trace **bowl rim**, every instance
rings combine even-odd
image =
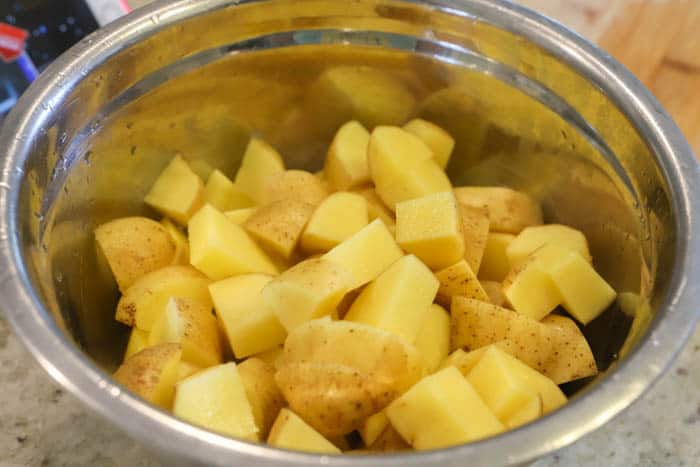
[[[607,378],[562,408],[536,422],[489,439],[445,449],[417,453],[376,456],[328,456],[302,453],[231,439],[188,424],[148,404],[116,384],[63,335],[40,300],[22,263],[18,209],[23,164],[32,144],[30,138],[49,117],[83,76],[132,44],[172,24],[228,6],[261,2],[265,0],[160,0],[91,34],[54,62],[27,91],[7,119],[0,135],[0,147],[5,148],[0,184],[0,293],[4,303],[3,309],[12,329],[44,369],[60,384],[90,408],[147,446],[180,462],[228,466],[233,460],[254,465],[358,465],[389,466],[450,465],[473,459],[487,465],[509,465],[523,463],[562,448],[609,421],[636,400],[666,371],[686,343],[700,316],[700,264],[692,262],[700,253],[700,223],[696,200],[700,199],[700,169],[690,148],[674,122],[647,89],[620,63],[568,28],[540,14],[504,0],[391,0],[401,3],[418,3],[500,27],[531,41],[576,70],[601,89],[630,120],[649,145],[668,184],[677,228],[676,257],[679,267],[675,269],[659,312],[644,338]]]

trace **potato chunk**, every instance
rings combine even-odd
[[[427,372],[431,373],[437,370],[442,362],[446,359],[450,350],[450,316],[448,312],[439,305],[433,304],[430,308],[424,319],[415,341],[415,345],[422,354]]]
[[[477,276],[482,279],[500,282],[506,277],[511,268],[506,252],[509,244],[514,240],[515,236],[510,234],[496,233],[493,232],[488,234],[481,265]]]
[[[445,169],[447,166],[455,144],[455,140],[444,130],[440,127],[428,121],[418,118],[410,121],[403,126],[403,129],[421,139],[431,150],[433,154],[433,158],[440,168]]]
[[[514,310],[535,320],[539,321],[555,309],[561,301],[561,297],[550,276],[535,258],[531,259],[512,270],[503,281],[503,291],[508,302]]]
[[[285,168],[282,158],[278,152],[271,146],[267,143],[257,138],[252,138],[248,144],[242,159],[240,167],[236,175],[235,180],[236,185],[251,199],[258,205],[267,203],[266,195],[267,177],[284,172]]]
[[[226,363],[199,372],[180,382],[177,387],[173,409],[173,415],[205,428],[225,435],[257,441],[259,432],[255,422],[251,406],[246,396],[245,390],[235,363]]]
[[[543,319],[542,323],[547,329],[553,343],[553,350],[548,359],[543,373],[556,383],[560,384],[582,378],[596,375],[598,372],[595,360],[587,340],[573,320],[562,316],[551,315]]]
[[[478,280],[465,260],[461,260],[453,265],[434,273],[440,284],[437,297],[437,302],[447,307],[450,307],[453,297],[462,296],[479,300],[489,302],[489,298]]]
[[[380,275],[361,292],[345,316],[344,320],[357,322],[377,327],[401,336],[409,342],[414,342],[419,332],[439,287],[439,282],[431,272],[419,259],[412,255],[402,257]]]
[[[284,200],[293,200],[314,206],[318,206],[330,193],[327,184],[313,174],[309,172],[301,170],[286,170],[286,171],[274,174],[266,178],[265,203],[259,204],[267,204]]]
[[[291,410],[284,408],[279,413],[270,432],[270,435],[267,441],[270,446],[308,452],[321,453],[341,454],[340,450],[295,414]]]
[[[526,227],[542,224],[542,213],[539,204],[527,194],[503,187],[459,187],[454,190],[459,202],[470,206],[485,207],[489,210],[491,231],[506,233],[517,234]]]
[[[356,281],[350,272],[340,264],[321,258],[316,258],[303,261],[284,272],[264,287],[261,293],[265,304],[271,312],[275,314],[286,330],[290,332],[300,325],[312,319],[328,315],[332,312]]]
[[[398,127],[381,126],[374,129],[371,135],[368,150],[368,158],[371,177],[376,187],[377,193],[389,209],[394,210],[397,203],[425,196],[429,194],[450,191],[451,185],[449,180],[443,171],[432,158],[432,152],[419,138]]]
[[[373,221],[377,219],[381,220],[393,235],[395,231],[395,215],[393,211],[388,208],[377,194],[375,188],[366,188],[356,192],[364,197],[368,204],[369,222]]]
[[[486,293],[491,303],[498,306],[502,306],[506,302],[506,298],[503,292],[502,285],[500,282],[493,281],[481,280],[480,283],[483,289]]]
[[[360,194],[346,192],[338,192],[331,195],[320,204],[313,213],[305,229],[301,239],[302,248],[306,251],[311,253],[326,252],[339,244],[363,228],[369,223],[367,202]]]
[[[176,156],[158,177],[143,201],[162,214],[171,218],[182,225],[186,225],[190,218],[202,205],[205,197],[203,181],[195,174],[187,163],[180,156]]]
[[[404,250],[417,256],[427,265],[434,270],[447,267],[463,258],[465,249],[460,215],[455,197],[452,192],[448,191],[429,195],[396,204],[396,238],[398,243]]]
[[[368,446],[372,445],[382,433],[389,425],[389,420],[384,410],[383,410],[372,415],[365,419],[358,431],[365,445]]]
[[[189,265],[190,263],[189,243],[186,235],[182,232],[181,228],[176,225],[168,218],[163,218],[160,223],[170,235],[175,247],[175,252],[171,264],[174,265]]]
[[[230,221],[220,212],[210,205],[206,205],[190,220],[188,228],[189,232],[191,264],[215,281],[238,274],[253,273],[277,274],[277,269],[270,259],[240,226],[236,225]]]
[[[218,320],[235,355],[239,359],[274,348],[282,344],[286,336],[286,332],[276,316],[265,303],[261,294],[262,290],[273,278],[263,274],[243,274],[210,284],[209,289],[217,314]]]
[[[503,422],[507,429],[513,429],[533,421],[540,417],[544,414],[543,409],[543,403],[541,398],[539,395],[530,401],[530,402],[519,409],[512,414]]]
[[[261,439],[267,438],[269,432],[280,411],[287,404],[274,379],[275,368],[256,358],[248,358],[237,366],[240,377],[246,393],[247,398],[250,403],[253,414]]]
[[[128,358],[144,349],[148,347],[148,332],[141,330],[137,328],[132,328],[125,352],[124,356],[124,360],[128,359]]]
[[[252,207],[256,204],[234,183],[219,170],[215,170],[210,174],[205,187],[205,201],[221,211],[227,211]]]
[[[305,227],[314,212],[314,205],[293,199],[286,199],[273,202],[257,209],[245,222],[242,227],[265,247],[286,259],[290,258],[300,240]]]
[[[461,444],[494,435],[503,431],[504,427],[488,408],[471,385],[454,367],[448,367],[424,378],[388,406],[387,413],[392,425],[410,445],[419,450],[433,449]]]
[[[337,263],[350,272],[354,280],[351,289],[357,288],[373,280],[394,262],[404,255],[391,234],[381,220],[377,219],[335,247],[323,256],[324,259]]]
[[[228,219],[235,224],[241,226],[254,214],[258,207],[252,207],[250,208],[246,208],[231,210],[224,213],[227,219]]]
[[[590,263],[591,257],[585,236],[579,231],[567,226],[556,224],[549,224],[547,225],[528,227],[518,234],[508,246],[506,252],[511,266],[517,266],[523,262],[533,253],[537,250],[546,245],[555,245],[570,250],[575,251]]]
[[[334,189],[340,191],[349,189],[369,182],[370,178],[367,157],[367,152],[370,134],[358,121],[350,121],[342,126],[337,132],[328,151],[325,161],[324,170],[325,177]]]
[[[489,236],[490,224],[488,209],[469,206],[459,203],[459,210],[462,222],[462,227],[465,249],[464,257],[473,272],[478,275],[486,248]]]
[[[121,292],[125,292],[137,279],[145,274],[169,265],[173,262],[176,251],[175,244],[167,230],[159,223],[150,219],[142,217],[127,217],[114,220],[101,225],[95,230],[95,238],[97,244],[108,263]]]
[[[113,376],[116,381],[149,402],[166,409],[172,406],[174,390],[178,374],[178,368],[182,352],[180,344],[167,343],[153,347],[147,348],[135,354],[126,360],[117,370]]]

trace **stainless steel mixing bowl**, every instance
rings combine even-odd
[[[0,142],[3,154],[0,188],[0,259],[2,308],[19,336],[47,371],[84,403],[175,465],[517,465],[567,445],[611,419],[651,386],[677,355],[697,320],[700,239],[698,205],[700,177],[694,157],[675,125],[647,90],[618,63],[574,33],[534,13],[503,1],[293,0],[249,1],[223,0],[160,1],[91,35],[55,62],[26,93],[5,123]],[[507,184],[541,199],[548,220],[574,225],[588,235],[597,268],[627,299],[586,330],[602,367],[611,366],[583,386],[563,409],[517,430],[477,443],[431,452],[373,457],[333,457],[294,453],[222,437],[177,420],[124,391],[109,378],[124,347],[127,330],[112,320],[117,293],[95,262],[91,230],[102,221],[126,214],[149,213],[140,200],[156,176],[172,156],[178,152],[201,168],[210,164],[231,173],[238,165],[244,145],[253,132],[267,139],[285,155],[289,167],[318,168],[333,131],[342,120],[358,117],[367,124],[397,123],[418,114],[445,126],[458,140],[449,173],[456,184]],[[320,77],[328,69],[364,76],[371,67],[389,75],[378,98],[353,107]],[[410,99],[381,101],[398,88]]]

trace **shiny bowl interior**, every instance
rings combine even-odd
[[[194,465],[222,465],[234,459],[254,465],[316,463],[385,465],[465,462],[469,459],[494,465],[516,464],[561,447],[608,420],[641,394],[672,361],[697,319],[697,269],[689,259],[698,251],[694,204],[698,173],[691,151],[672,122],[646,90],[617,63],[569,31],[537,15],[509,4],[482,0],[448,1],[341,0],[271,1],[196,0],[159,2],[87,38],[54,64],[28,92],[6,123],[1,142],[6,152],[0,201],[2,212],[2,294],[9,319],[49,372],[95,409],[159,452]],[[527,192],[542,202],[547,221],[569,224],[587,235],[597,270],[618,290],[640,297],[633,307],[615,306],[585,328],[603,373],[566,389],[577,395],[569,406],[524,428],[483,442],[424,454],[342,459],[291,453],[223,438],[178,421],[134,398],[109,381],[108,373],[119,364],[128,330],[113,320],[117,289],[95,260],[92,230],[102,222],[123,215],[155,215],[141,201],[160,171],[175,154],[234,174],[250,135],[264,137],[282,153],[289,168],[319,169],[334,130],[347,119],[360,118],[366,125],[397,124],[418,115],[442,125],[458,140],[448,172],[454,184],[505,185]],[[321,90],[317,78],[328,68],[376,68],[387,73],[414,97],[404,105],[372,108],[354,114],[342,100]]]

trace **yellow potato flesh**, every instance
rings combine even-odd
[[[511,234],[495,233],[491,232],[488,235],[478,275],[480,279],[495,281],[499,282],[503,280],[511,269],[506,252],[508,246],[513,240],[515,236]]]
[[[432,123],[422,119],[413,119],[404,125],[403,129],[421,139],[431,150],[433,154],[433,158],[440,168],[445,169],[447,166],[455,144],[455,140],[444,130],[438,126]]]
[[[356,192],[364,197],[368,204],[368,213],[370,222],[379,219],[381,220],[393,235],[395,231],[395,215],[393,211],[388,208],[377,194],[375,188],[365,188]]]
[[[507,301],[515,311],[538,321],[554,310],[561,303],[561,296],[550,276],[541,266],[539,262],[533,259],[512,270],[503,281],[503,291]]]
[[[324,167],[324,176],[335,190],[346,190],[361,185],[370,181],[369,169],[367,159],[367,150],[370,134],[359,122],[351,121],[342,126],[335,135],[327,154]]]
[[[486,293],[491,303],[498,306],[502,306],[506,302],[506,298],[503,292],[502,285],[500,282],[483,280],[480,280],[481,287]]]
[[[271,430],[267,441],[269,445],[281,448],[291,449],[301,451],[319,453],[340,453],[341,451],[289,409],[282,409],[277,417]]]
[[[539,204],[526,194],[504,187],[457,187],[454,191],[459,202],[471,206],[488,208],[490,219],[490,229],[494,232],[517,234],[527,227],[542,224],[542,213]]]
[[[137,328],[132,328],[126,350],[125,349],[124,360],[125,360],[144,349],[148,347],[148,332],[141,330]]]
[[[372,445],[382,433],[389,425],[389,420],[385,411],[380,411],[371,416],[366,419],[358,430],[359,433],[365,445],[368,446]]]
[[[202,368],[189,363],[182,360],[179,365],[178,371],[178,375],[177,380],[178,382],[183,380],[202,370]]]
[[[513,429],[535,420],[543,415],[543,403],[541,398],[538,394],[538,396],[530,400],[531,401],[512,414],[503,422],[507,429]]]
[[[244,229],[263,246],[286,259],[290,258],[300,240],[305,227],[314,212],[314,206],[305,202],[292,199],[286,199],[273,202],[257,209],[243,224]]]
[[[446,368],[450,366],[454,366],[465,376],[469,373],[474,366],[478,363],[485,352],[490,347],[483,347],[467,352],[461,349],[460,348],[451,353],[442,363],[440,367],[442,368]]]
[[[182,352],[180,344],[168,343],[145,349],[128,358],[117,370],[113,376],[116,381],[146,400],[165,409],[170,409],[173,401],[173,396],[178,375],[178,369]]]
[[[259,139],[253,138],[249,142],[242,159],[240,167],[236,175],[235,180],[236,185],[251,199],[258,205],[267,203],[267,197],[266,188],[267,178],[273,175],[281,173],[285,170],[284,163],[279,153],[271,146],[265,142]]]
[[[277,416],[286,403],[274,379],[275,368],[256,358],[248,358],[237,366],[240,377],[246,393],[247,398],[250,403],[253,414],[261,439],[266,438]]]
[[[377,438],[368,448],[370,452],[378,452],[383,453],[403,451],[408,451],[412,450],[411,446],[404,440],[394,427],[389,424],[379,435]]]
[[[473,272],[478,275],[486,248],[489,235],[490,223],[488,209],[469,206],[459,203],[459,210],[462,222],[462,227],[465,249],[464,257]]]
[[[303,250],[311,253],[326,252],[341,243],[366,226],[369,222],[367,202],[361,195],[348,192],[338,192],[331,195],[320,204],[313,213],[301,237],[301,245]]]
[[[255,203],[228,178],[220,170],[214,170],[209,176],[205,188],[205,201],[221,211],[227,211],[252,207]]]
[[[173,240],[175,247],[175,252],[171,264],[174,265],[189,265],[190,263],[189,243],[186,236],[179,227],[174,224],[169,218],[162,218],[161,223]]]
[[[466,297],[488,302],[489,298],[471,269],[466,260],[461,260],[455,264],[439,271],[434,274],[440,283],[440,285],[437,296],[437,301],[444,306],[449,307],[452,301],[453,297],[460,296]]]
[[[246,208],[231,210],[224,213],[225,216],[232,222],[237,225],[242,226],[253,214],[257,209],[255,206],[250,208]]]
[[[174,220],[182,225],[186,225],[190,218],[201,206],[204,202],[204,185],[202,181],[192,170],[187,163],[180,156],[176,156],[159,176],[143,201],[162,214]]]
[[[432,373],[439,368],[441,363],[447,358],[450,348],[450,316],[445,309],[438,305],[433,304],[425,316],[415,341],[415,345],[422,354],[426,369],[428,373]]]
[[[549,224],[547,225],[528,227],[518,234],[514,240],[510,243],[506,251],[509,261],[512,266],[516,266],[526,260],[529,255],[546,245],[556,245],[563,248],[577,252],[590,263],[591,259],[586,238],[580,231],[567,226],[556,224]]]

